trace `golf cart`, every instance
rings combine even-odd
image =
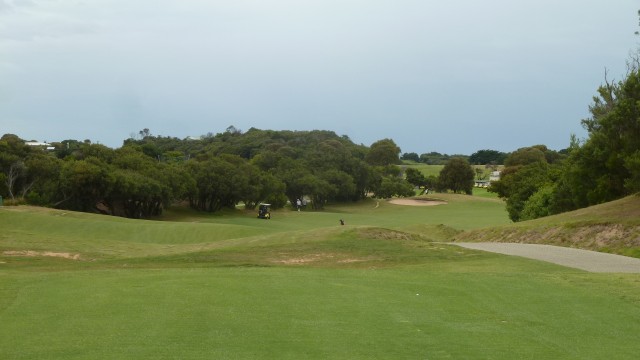
[[[259,204],[258,216],[256,217],[263,219],[269,219],[271,218],[270,213],[270,208],[271,204],[267,204],[261,203],[263,204]]]

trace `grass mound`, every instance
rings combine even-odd
[[[640,257],[640,196],[635,195],[607,203],[566,213],[504,226],[471,230],[453,236],[451,241],[500,242],[511,242],[555,245],[579,248],[636,257]]]

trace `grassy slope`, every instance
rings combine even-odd
[[[390,204],[385,201],[367,201],[346,206],[334,207],[321,212],[298,212],[283,210],[274,212],[272,220],[257,220],[254,212],[235,211],[224,214],[208,215],[180,210],[169,211],[166,218],[180,221],[144,221],[30,207],[0,208],[0,228],[5,229],[0,234],[0,250],[30,250],[80,253],[83,258],[100,259],[113,259],[173,254],[232,246],[248,243],[255,244],[289,238],[296,239],[324,229],[346,230],[339,226],[339,219],[345,219],[348,228],[355,226],[374,226],[389,229],[421,233],[434,240],[441,239],[440,229],[445,227],[461,230],[508,223],[502,203],[496,200],[443,194],[438,197],[450,201],[447,206],[425,207],[409,207]]]
[[[241,211],[214,216],[178,211],[168,213],[169,221],[142,221],[25,207],[0,210],[0,250],[68,251],[81,254],[80,261],[59,258],[0,256],[0,359],[54,358],[138,359],[189,358],[365,359],[412,358],[448,359],[453,358],[634,359],[640,349],[635,337],[640,329],[640,277],[633,274],[591,274],[541,262],[447,246],[430,240],[444,240],[461,231],[509,223],[502,203],[494,199],[438,194],[450,204],[436,207],[405,207],[376,201],[330,208],[322,212],[276,211],[271,221],[255,219],[255,214]],[[337,225],[340,218],[346,219],[347,226]]]
[[[626,197],[619,200],[567,213],[504,226],[473,230],[458,235],[452,240],[459,241],[483,241],[516,242],[549,244],[587,249],[620,254],[629,256],[640,257],[640,195]]]

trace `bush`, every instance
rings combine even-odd
[[[3,201],[3,205],[6,206],[11,206],[26,205],[27,203],[27,202],[24,198],[20,198],[8,199],[5,198]]]

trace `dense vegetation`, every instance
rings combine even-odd
[[[452,159],[455,158],[462,158],[468,160],[469,163],[476,165],[498,165],[503,163],[508,154],[500,151],[488,149],[484,149],[475,152],[469,156],[460,154],[454,155],[442,154],[438,152],[434,152],[424,153],[419,155],[415,152],[405,153],[402,154],[401,159],[431,165],[444,165]]]
[[[210,134],[200,139],[182,139],[152,136],[148,129],[141,130],[139,138],[126,140],[121,148],[112,149],[102,145],[70,140],[52,144],[53,149],[47,151],[40,147],[29,146],[15,134],[5,134],[0,140],[0,195],[11,200],[65,209],[103,213],[134,218],[144,218],[160,214],[166,206],[176,201],[184,201],[197,210],[213,212],[242,202],[250,210],[262,201],[272,203],[276,208],[303,198],[309,199],[311,208],[320,209],[328,202],[358,201],[370,194],[379,197],[405,196],[414,194],[412,186],[404,180],[398,167],[400,148],[390,139],[381,140],[368,147],[354,144],[346,137],[340,137],[329,131],[275,131],[252,129],[244,133],[230,126],[225,132],[216,135]]]
[[[629,63],[628,73],[624,79],[618,82],[606,81],[599,89],[590,107],[591,117],[581,122],[590,136],[582,142],[573,137],[569,149],[562,153],[552,151],[541,145],[519,149],[506,158],[501,180],[492,184],[491,190],[496,192],[507,201],[507,208],[511,219],[515,221],[538,218],[615,200],[640,191],[640,62],[638,58]]]

